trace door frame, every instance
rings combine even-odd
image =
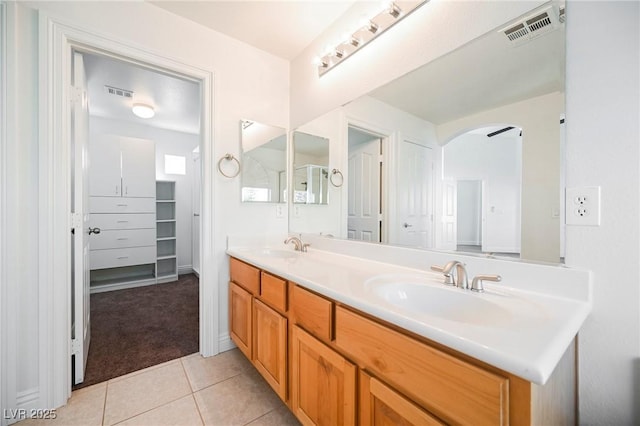
[[[97,53],[168,72],[201,83],[201,124],[200,141],[202,164],[201,233],[199,301],[200,317],[200,353],[205,356],[217,354],[219,349],[218,287],[214,262],[201,262],[214,257],[213,231],[216,223],[213,206],[213,197],[216,187],[212,174],[213,166],[213,71],[141,49],[134,45],[68,24],[39,11],[39,171],[39,207],[38,264],[39,354],[40,406],[57,407],[65,404],[71,392],[70,279],[70,180],[69,176],[70,150],[70,56],[73,49]]]
[[[388,233],[389,213],[389,201],[390,201],[388,188],[393,184],[394,177],[390,175],[390,162],[393,154],[391,148],[394,143],[394,133],[390,130],[382,128],[365,121],[347,115],[344,119],[343,131],[343,146],[344,151],[342,155],[346,170],[345,179],[348,186],[348,158],[349,154],[348,141],[348,128],[352,127],[380,138],[382,150],[382,165],[381,194],[380,201],[382,204],[382,227],[380,237],[382,243],[386,243],[389,237]],[[348,215],[348,191],[343,191],[342,200],[341,225],[342,233],[346,239]]]

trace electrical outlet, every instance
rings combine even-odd
[[[590,226],[600,226],[600,186],[595,187],[581,187],[567,188],[565,196],[565,220],[567,225]]]
[[[276,205],[276,217],[279,218],[284,218],[284,210],[285,206],[280,204]]]

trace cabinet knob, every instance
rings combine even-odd
[[[89,227],[88,232],[89,235],[94,234],[100,234],[101,230],[100,228],[96,227],[93,228]]]

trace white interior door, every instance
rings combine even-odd
[[[391,225],[396,227],[397,243],[402,245],[425,248],[431,247],[433,231],[432,220],[433,202],[432,198],[433,178],[433,154],[430,148],[412,142],[408,140],[401,140],[398,146],[398,184],[396,189],[397,197],[397,223]]]
[[[443,198],[442,231],[442,249],[449,250],[457,250],[457,182],[450,180],[444,180],[442,184]]]
[[[72,322],[72,355],[74,359],[74,385],[83,382],[90,341],[90,300],[89,229],[89,158],[88,151],[89,129],[89,119],[86,78],[82,53],[74,52],[73,59],[73,75],[72,90],[73,94],[72,111],[72,131],[73,159],[72,163],[73,189],[72,210],[74,226],[73,242],[72,303],[73,307]]]
[[[199,153],[194,153],[193,161],[194,171],[193,175],[192,198],[193,209],[192,222],[192,268],[196,274],[200,274],[200,219],[201,205],[200,201],[201,181],[201,161]]]
[[[376,139],[356,146],[349,154],[348,163],[348,173],[349,177],[348,188],[348,206],[347,235],[349,239],[377,242],[381,242],[380,235],[381,222],[380,205],[380,140]]]

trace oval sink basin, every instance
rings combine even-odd
[[[494,325],[511,321],[513,316],[510,312],[497,304],[490,301],[478,294],[452,287],[447,287],[443,284],[432,284],[427,281],[420,282],[407,280],[391,281],[387,279],[379,280],[373,279],[367,283],[371,292],[377,297],[387,303],[408,311],[413,314],[425,314],[447,320],[478,325]]]

